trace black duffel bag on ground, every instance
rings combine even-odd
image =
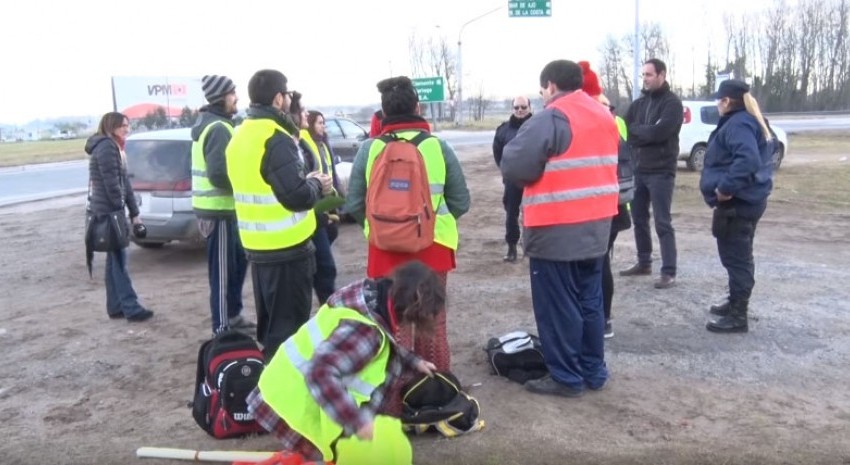
[[[514,331],[497,338],[491,338],[485,348],[492,373],[522,384],[531,379],[538,379],[548,374],[548,369],[545,363],[539,338],[535,335],[522,331]]]

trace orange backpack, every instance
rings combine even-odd
[[[417,146],[431,136],[428,132],[423,131],[409,141],[390,133],[378,138],[387,145],[376,158],[373,165],[367,191],[365,212],[369,225],[369,234],[368,239],[371,245],[385,251],[407,253],[416,253],[434,244],[434,236],[436,217],[431,198],[430,186],[424,159]]]

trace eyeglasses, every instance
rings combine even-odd
[[[516,110],[527,110],[528,108],[528,106],[524,105],[520,105],[516,106],[513,106],[513,109]]]

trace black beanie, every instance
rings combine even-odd
[[[202,88],[204,92],[206,100],[211,104],[214,104],[223,100],[226,95],[235,91],[235,86],[232,80],[225,76],[211,75],[207,75],[202,78]]]

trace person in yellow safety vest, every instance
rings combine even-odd
[[[368,245],[366,275],[375,278],[390,275],[395,267],[413,260],[419,260],[437,272],[445,285],[449,272],[456,267],[456,252],[459,241],[457,220],[468,211],[470,204],[470,195],[461,166],[456,155],[450,145],[436,136],[430,134],[430,125],[419,113],[419,99],[411,80],[404,75],[381,80],[377,85],[380,92],[384,117],[382,124],[382,134],[406,139],[425,138],[417,146],[425,164],[436,221],[433,244],[416,253],[407,253],[383,250],[373,244]],[[367,140],[360,148],[354,159],[344,209],[363,225],[368,237],[369,224],[365,219],[367,192],[370,188],[371,169],[387,144],[382,138]],[[432,336],[427,338],[404,331],[395,335],[400,343],[415,349],[416,353],[433,361],[440,371],[450,371],[451,356],[444,313],[442,313]],[[400,397],[393,404],[401,414],[401,401]]]
[[[316,249],[316,272],[313,278],[313,286],[319,304],[324,304],[335,290],[336,268],[331,248],[331,241],[329,233],[329,225],[331,221],[329,214],[324,212],[316,212],[317,228],[312,238],[313,243]],[[300,129],[297,136],[298,145],[309,171],[316,171],[332,177],[335,188],[337,184],[333,172],[332,164],[324,155],[330,152],[327,150],[323,153],[318,142],[314,139],[310,130],[309,113],[301,101],[302,95],[294,91],[289,113]]]
[[[381,415],[388,399],[388,391],[398,380],[414,371],[432,376],[436,367],[397,343],[391,335],[401,326],[414,327],[418,333],[433,331],[436,317],[443,311],[446,295],[438,276],[422,262],[412,261],[397,268],[390,278],[360,280],[338,290],[309,322],[283,344],[262,373],[258,386],[247,398],[248,408],[257,422],[277,438],[285,450],[299,453],[309,460],[323,460],[341,463],[359,463],[334,454],[347,448],[341,447],[343,441],[353,437],[369,441],[374,459],[371,463],[411,464],[410,446],[402,431],[400,422]]]
[[[313,240],[316,250],[317,271],[314,277],[314,289],[319,302],[323,304],[335,290],[337,270],[331,247],[338,235],[339,215],[335,209],[327,212],[317,213],[317,231],[314,235]],[[332,177],[335,190],[339,191],[339,185],[334,164],[334,156],[327,142],[324,117],[321,112],[310,110],[307,115],[307,128],[303,138],[314,145],[319,159],[322,172]]]
[[[252,331],[257,327],[240,315],[243,308],[242,291],[247,271],[247,261],[238,233],[235,208],[231,183],[227,175],[225,150],[232,137],[238,99],[233,81],[225,76],[207,75],[202,78],[202,87],[208,104],[200,109],[198,117],[191,131],[192,141],[192,204],[202,236],[206,238],[212,329],[213,334],[229,329]]]
[[[309,317],[312,301],[312,277],[315,271],[314,247],[310,240],[316,228],[316,218],[312,208],[322,196],[333,192],[331,177],[319,173],[306,171],[292,135],[298,129],[283,109],[289,109],[290,94],[287,90],[287,79],[280,71],[265,69],[255,73],[249,81],[248,92],[251,102],[246,119],[236,130],[226,150],[227,172],[232,184],[240,237],[248,259],[251,263],[257,319],[257,336],[267,360],[271,359],[280,344],[293,334]]]
[[[603,388],[609,377],[604,358],[604,320],[601,284],[603,261],[609,237],[612,217],[616,215],[619,193],[617,170],[618,156],[617,127],[610,112],[582,90],[583,71],[576,62],[555,59],[544,67],[539,80],[545,109],[528,120],[516,137],[505,146],[500,167],[504,176],[510,181],[524,186],[523,202],[524,250],[529,259],[531,287],[534,314],[549,375],[526,383],[524,388],[534,393],[571,397],[581,396],[587,389],[596,390]]]
[[[602,285],[603,305],[605,324],[604,338],[610,338],[614,336],[613,325],[611,321],[611,313],[614,291],[614,281],[611,266],[611,260],[614,244],[620,232],[631,228],[631,219],[629,211],[629,202],[632,198],[634,193],[634,177],[631,162],[630,148],[627,143],[627,130],[625,122],[622,118],[613,114],[613,108],[602,90],[598,77],[586,61],[578,62],[583,71],[583,82],[582,89],[611,112],[618,129],[618,181],[620,190],[617,214],[612,218],[607,251],[604,257],[602,277]]]

